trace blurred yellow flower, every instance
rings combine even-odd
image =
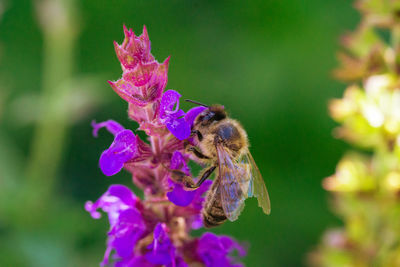
[[[400,172],[396,171],[391,171],[393,172],[388,173],[385,177],[382,184],[383,188],[389,191],[392,191],[396,192],[400,190]]]
[[[342,99],[336,99],[330,102],[330,111],[333,118],[337,121],[344,125],[337,131],[338,136],[364,147],[387,147],[392,151],[393,145],[398,146],[398,142],[394,142],[400,137],[400,88],[397,86],[395,77],[390,74],[384,74],[382,75],[374,75],[365,80],[362,88],[356,85],[353,85],[347,88]]]
[[[376,189],[376,184],[374,179],[370,172],[369,164],[367,160],[360,155],[356,154],[350,154],[352,155],[345,156],[339,163],[336,169],[336,173],[333,175],[324,179],[323,186],[327,191],[346,192],[369,191]]]

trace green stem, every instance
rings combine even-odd
[[[69,81],[72,77],[73,65],[73,57],[75,38],[75,33],[71,18],[71,9],[67,5],[71,5],[71,1],[59,1],[55,2],[47,1],[38,2],[39,19],[41,19],[44,38],[44,46],[43,79],[41,115],[34,131],[31,147],[31,152],[26,171],[26,176],[28,180],[28,184],[40,187],[40,199],[45,201],[54,189],[56,175],[60,164],[68,126],[68,118],[67,109],[60,107],[61,99],[67,95],[69,87],[60,85]],[[57,14],[48,14],[55,5],[58,7]]]

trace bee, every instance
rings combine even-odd
[[[202,217],[203,223],[206,228],[214,227],[222,224],[227,220],[234,221],[237,219],[244,207],[246,199],[250,197],[256,197],[259,205],[265,214],[270,214],[270,201],[267,189],[259,170],[252,156],[249,151],[249,145],[246,131],[243,128],[236,120],[229,118],[223,106],[221,105],[213,105],[209,106],[190,100],[186,101],[201,105],[207,108],[196,117],[192,128],[192,132],[196,145],[188,145],[186,149],[196,157],[198,161],[207,167],[202,171],[197,183],[187,184],[189,188],[197,188],[216,170],[217,174],[210,189],[207,194],[205,202],[202,211]]]

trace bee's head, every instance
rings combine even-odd
[[[227,114],[224,108],[224,106],[220,105],[214,105],[210,106],[201,113],[198,116],[195,121],[195,125],[201,124],[203,126],[207,126],[216,121],[220,121],[226,118]]]
[[[203,126],[207,126],[214,122],[224,120],[227,116],[227,114],[224,108],[224,106],[220,105],[214,105],[208,106],[199,102],[187,99],[185,100],[189,102],[203,106],[207,108],[196,117],[194,124],[195,126],[199,125]]]

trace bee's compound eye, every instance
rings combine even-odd
[[[213,119],[213,118],[215,114],[214,112],[209,112],[204,116],[203,120],[206,121]]]

